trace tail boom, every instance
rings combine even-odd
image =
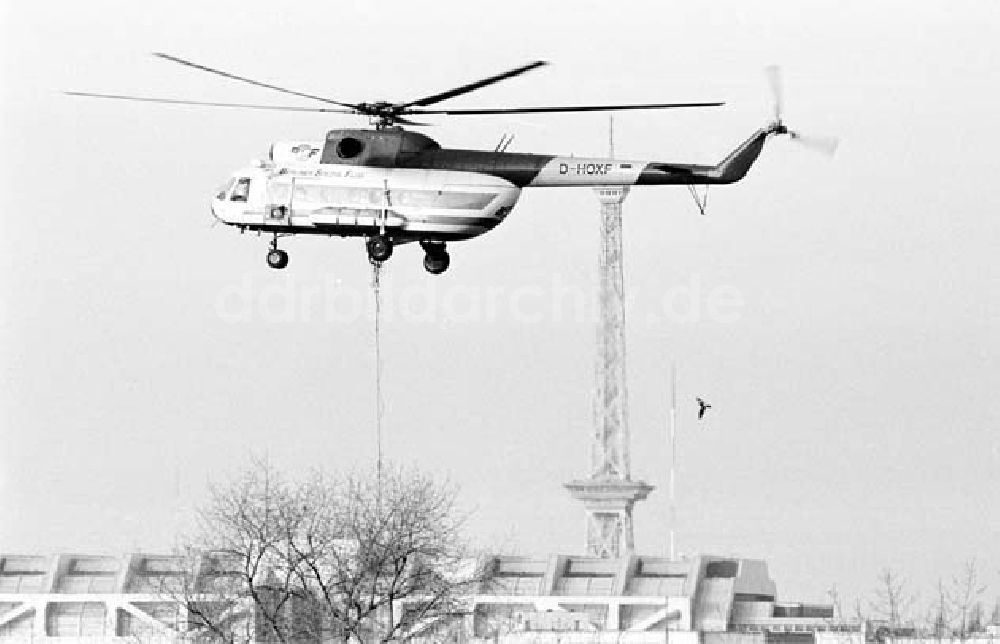
[[[729,184],[742,180],[759,156],[768,137],[773,134],[780,134],[786,131],[783,125],[776,124],[760,129],[730,153],[725,159],[715,166],[654,162],[647,164],[636,181],[637,185],[706,184]]]
[[[728,184],[742,180],[759,156],[768,136],[787,132],[782,124],[776,123],[756,131],[716,166],[662,162],[626,161],[603,158],[549,157],[527,186],[543,187],[613,185],[674,185],[697,184]]]
[[[450,149],[431,149],[396,160],[394,167],[416,169],[461,171],[492,175],[507,180],[517,187],[554,187],[628,185],[723,184],[736,182],[744,177],[761,152],[766,139],[773,134],[781,134],[788,131],[779,122],[757,131],[715,166],[662,162],[634,161],[606,158],[596,158]]]

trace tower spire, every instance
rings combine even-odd
[[[614,116],[612,112],[609,116],[609,158],[612,159],[614,158]]]

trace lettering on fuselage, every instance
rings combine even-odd
[[[338,170],[320,169],[302,169],[282,168],[276,174],[283,175],[301,177],[361,178],[365,178],[365,172],[357,169]]]
[[[612,168],[614,164],[610,163],[577,163],[573,164],[567,163],[559,163],[559,175],[565,175],[569,174],[574,175],[607,175]]]

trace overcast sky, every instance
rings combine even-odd
[[[711,190],[704,218],[681,187],[636,188],[624,205],[633,476],[658,488],[636,511],[638,551],[663,555],[667,542],[666,422],[670,363],[678,364],[680,405],[678,549],[767,559],[783,599],[821,600],[832,583],[849,596],[870,592],[880,567],[895,566],[927,597],[935,580],[977,556],[994,595],[1000,591],[1000,361],[998,355],[1000,143],[1000,4],[993,2],[509,2],[27,2],[2,4],[0,323],[0,552],[168,551],[207,487],[261,453],[286,470],[364,466],[374,459],[373,344],[367,262],[359,239],[294,238],[285,242],[291,265],[280,274],[265,266],[266,239],[211,224],[208,201],[217,185],[276,140],[321,140],[328,128],[365,126],[359,117],[197,109],[66,97],[69,90],[280,104],[308,104],[154,59],[155,50],[341,101],[410,100],[541,58],[553,65],[449,103],[458,106],[726,100],[723,109],[619,115],[615,146],[620,158],[714,163],[770,117],[770,100],[762,69],[773,62],[784,66],[786,121],[795,129],[842,138],[832,161],[783,139],[770,142],[744,182]],[[525,553],[582,552],[584,513],[561,484],[588,474],[595,322],[588,299],[595,291],[599,204],[590,190],[528,188],[506,223],[484,237],[452,245],[452,267],[440,278],[424,273],[419,248],[400,247],[387,265],[384,340],[387,456],[450,477],[474,513],[468,528],[478,541]],[[599,156],[607,150],[607,117],[587,114],[440,119],[424,131],[447,147],[492,149],[504,132],[517,134],[510,151]],[[707,422],[695,422],[695,395],[714,404]]]

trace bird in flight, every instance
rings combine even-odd
[[[701,397],[696,398],[699,405],[698,415],[698,419],[701,420],[704,416],[707,410],[711,408],[712,406],[704,400]]]

